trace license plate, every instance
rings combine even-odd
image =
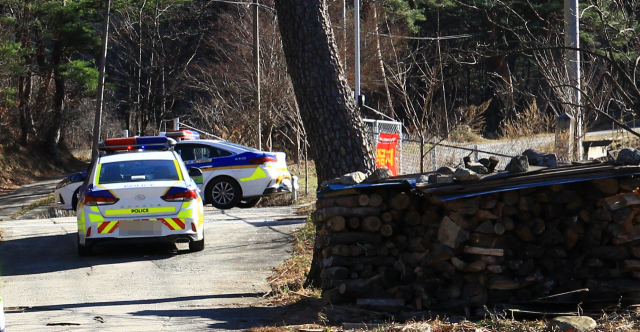
[[[120,236],[158,236],[162,235],[162,222],[158,220],[123,220],[119,222]]]

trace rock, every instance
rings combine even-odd
[[[324,189],[325,188],[329,185],[336,184],[341,184],[341,178],[335,178],[333,179],[324,181],[320,184],[319,189],[320,190]]]
[[[621,150],[620,150],[618,154],[616,159],[616,163],[620,163],[628,165],[636,165],[640,164],[640,153],[639,151],[635,149],[626,148]]]
[[[453,175],[455,171],[455,169],[451,167],[445,166],[444,167],[440,167],[440,168],[436,170],[436,174],[437,173],[445,175]]]
[[[481,163],[477,162],[472,162],[470,157],[468,156],[467,156],[463,158],[464,163],[466,168],[475,172],[479,174],[487,174],[488,172],[487,168]]]
[[[522,156],[513,157],[505,170],[511,173],[520,173],[528,171],[529,167],[529,165],[528,160],[526,156],[520,155]]]
[[[542,166],[546,167],[553,168],[557,167],[557,159],[556,155],[552,153],[546,154],[538,150],[534,149],[527,149],[522,154],[528,158],[529,165],[534,166]]]
[[[488,168],[489,172],[492,173],[493,173],[495,169],[498,165],[500,161],[499,160],[497,157],[493,156],[492,156],[488,159],[490,160],[490,164]]]
[[[487,168],[490,166],[490,160],[486,158],[482,158],[478,160],[478,164],[479,163],[483,166]]]
[[[595,320],[590,317],[586,316],[562,316],[554,318],[551,322],[551,326],[554,331],[563,332],[567,332],[571,331],[576,332],[586,332],[595,329],[597,325]]]
[[[367,183],[372,183],[387,179],[393,177],[393,175],[390,170],[386,167],[382,167],[377,169],[371,174],[362,182]]]
[[[453,183],[454,179],[453,175],[434,174],[430,174],[428,178],[428,182],[434,184],[448,184]]]
[[[471,170],[463,168],[457,168],[453,175],[456,180],[461,181],[470,181],[477,180],[481,177],[475,172]]]
[[[427,176],[428,175],[420,175],[418,179],[417,178],[416,183],[430,183],[430,181],[431,175]],[[366,179],[365,182],[366,184]]]
[[[493,173],[495,169],[495,167],[499,164],[499,160],[496,156],[491,156],[489,159],[485,158],[478,160],[478,163],[482,164],[488,171],[488,173]]]
[[[486,167],[479,163],[475,162],[469,162],[466,166],[466,168],[475,172],[479,174],[488,174],[488,170]]]
[[[354,185],[358,184],[362,182],[367,178],[365,174],[361,172],[357,172],[347,173],[341,177],[341,183],[345,185]]]

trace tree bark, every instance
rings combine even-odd
[[[361,117],[356,107],[352,91],[349,87],[340,64],[325,1],[311,0],[276,0],[275,3],[285,56],[297,101],[316,165],[319,183],[325,180],[337,177],[349,172],[358,171],[368,172],[375,168],[375,159],[372,150],[367,146]]]
[[[66,93],[65,88],[65,80],[59,67],[62,65],[63,41],[57,40],[54,45],[52,55],[51,62],[54,68],[53,71],[53,77],[55,89],[53,100],[53,115],[48,138],[48,142],[54,162],[59,162],[59,145],[61,134],[62,121],[64,108],[64,101]]]

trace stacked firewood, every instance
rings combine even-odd
[[[323,301],[333,303],[352,303],[375,299],[382,303],[400,303],[414,310],[475,308],[502,303],[521,302],[588,287],[591,292],[614,293],[632,301],[640,290],[640,240],[640,180],[632,178],[607,178],[596,180],[515,190],[446,201],[412,192],[397,192],[380,187],[371,191],[351,192],[347,195],[336,192],[317,200],[317,209],[311,217],[318,227],[315,247],[317,256],[321,254]]]

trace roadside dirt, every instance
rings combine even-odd
[[[6,194],[10,191],[22,185],[32,183],[38,181],[59,177],[72,172],[86,169],[87,164],[75,158],[72,154],[67,151],[61,151],[61,162],[56,166],[49,157],[20,146],[6,146],[0,145],[0,196]]]

